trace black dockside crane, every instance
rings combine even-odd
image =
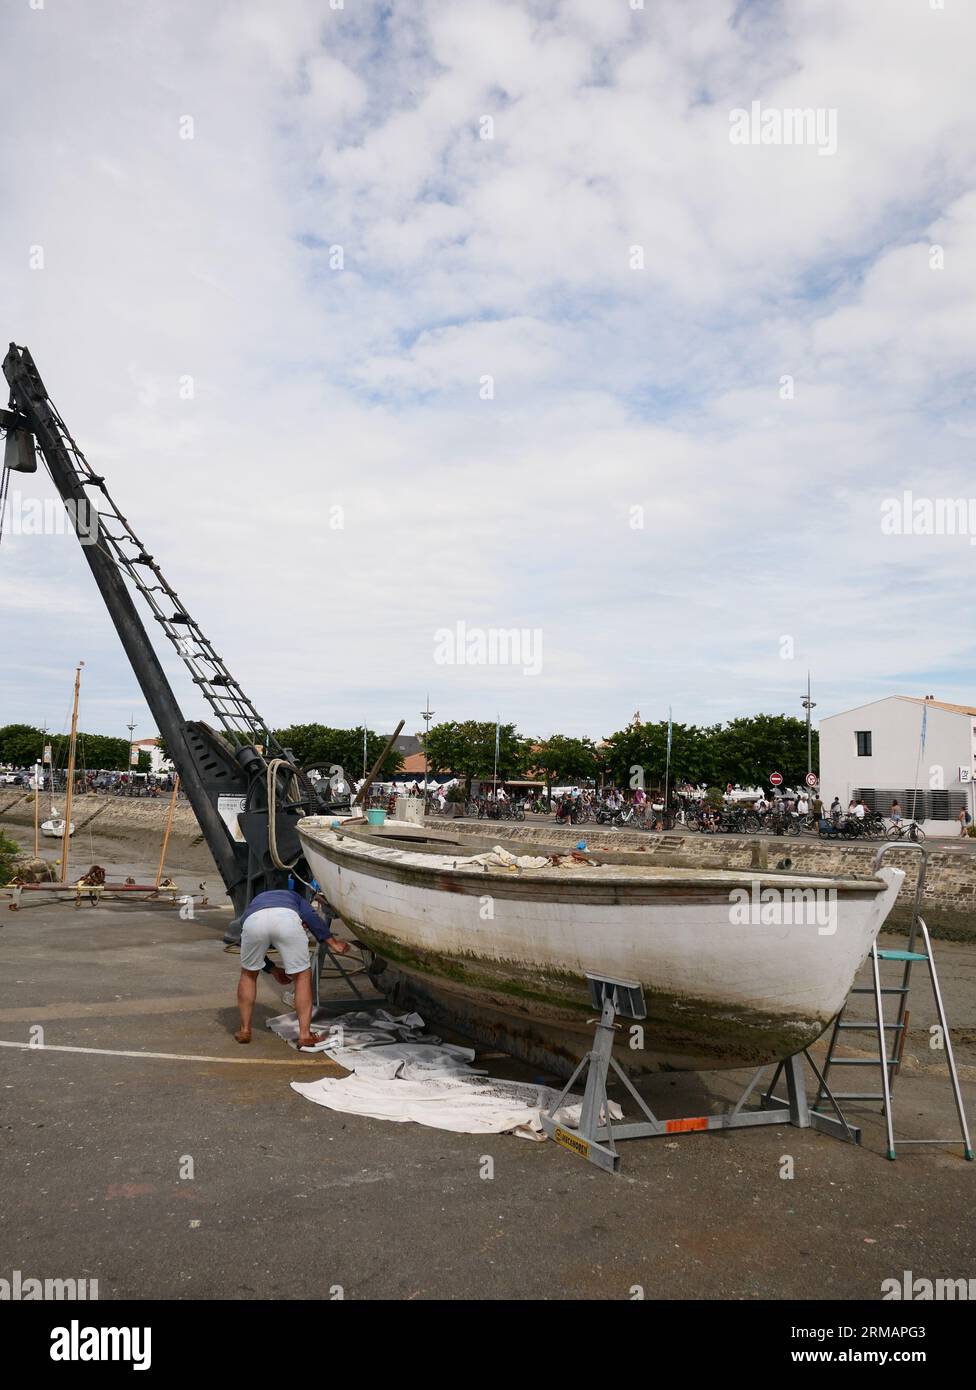
[[[11,343],[2,367],[10,389],[9,410],[0,412],[0,425],[6,432],[4,470],[36,472],[35,441],[62,501],[129,660],[232,901],[236,916],[224,940],[240,940],[240,915],[256,893],[286,886],[291,873],[306,881],[311,877],[295,827],[300,816],[332,810],[289,750],[281,747],[109,494],[105,480],[91,468],[50,399],[28,349]],[[185,719],[125,581],[140,593],[210,706],[217,726]]]

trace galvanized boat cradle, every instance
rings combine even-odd
[[[873,986],[853,987],[834,1024],[822,1072],[806,1049],[780,1062],[761,1097],[759,1110],[744,1110],[768,1066],[758,1068],[733,1109],[719,1114],[666,1120],[657,1119],[612,1055],[616,1014],[635,1019],[647,1017],[641,984],[587,973],[592,1002],[601,1012],[592,1049],[581,1061],[556,1102],[541,1119],[546,1133],[562,1146],[609,1172],[619,1172],[618,1140],[785,1123],[817,1130],[852,1143],[860,1143],[860,1129],[847,1121],[837,1101],[880,1101],[887,1129],[887,1158],[895,1159],[897,1141],[893,1131],[892,1092],[894,1077],[900,1067],[908,1020],[907,1006],[912,964],[924,962],[929,972],[960,1129],[960,1138],[898,1139],[900,1144],[962,1145],[966,1160],[974,1158],[949,1031],[927,928],[920,914],[927,864],[927,850],[914,843],[899,848],[918,850],[920,857],[907,950],[882,950],[872,943]],[[882,1091],[832,1093],[826,1081],[832,1066],[879,1066]],[[612,1123],[606,1087],[612,1067],[645,1118],[636,1122]],[[875,1031],[879,1050],[877,1058],[837,1058],[836,1047],[841,1030]],[[558,1124],[555,1117],[578,1078],[588,1068],[579,1128],[574,1130]],[[845,1020],[851,995],[873,994],[877,1010],[874,1021]],[[900,961],[905,966],[900,986],[881,986],[879,960]],[[802,1061],[805,1057],[819,1084],[813,1107],[808,1101]],[[897,995],[899,1009],[894,1023],[885,1022],[883,1006],[884,995]],[[876,870],[893,846],[885,844],[875,857]],[[785,1076],[786,1098],[773,1095],[781,1076]],[[895,1034],[891,1056],[886,1048],[886,1031]],[[919,932],[925,949],[916,950]],[[835,1113],[821,1113],[825,1102]]]
[[[646,1017],[646,1005],[640,983],[586,973],[592,1001],[602,1012],[596,1027],[593,1049],[582,1059],[557,1100],[541,1118],[544,1130],[556,1143],[609,1172],[619,1172],[618,1141],[711,1130],[724,1130],[781,1124],[815,1129],[851,1143],[860,1143],[860,1128],[849,1125],[827,1088],[822,1074],[806,1050],[780,1062],[761,1097],[762,1109],[744,1109],[769,1065],[759,1066],[733,1109],[718,1114],[662,1120],[656,1117],[612,1055],[617,1014],[637,1020]],[[612,1068],[645,1118],[635,1122],[612,1122],[606,1085]],[[555,1117],[579,1077],[588,1068],[578,1130],[560,1125]],[[813,1112],[808,1102],[802,1060],[804,1056],[817,1078],[823,1096],[834,1105],[835,1116]],[[781,1075],[785,1076],[786,1096],[780,1099],[773,1094]]]

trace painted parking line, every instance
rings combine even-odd
[[[279,1059],[269,1059],[245,1057],[208,1056],[187,1054],[173,1054],[158,1052],[116,1050],[87,1047],[43,1044],[43,1046],[26,1042],[0,1040],[0,1047],[37,1052],[60,1052],[125,1057],[247,1065],[271,1065],[294,1064],[308,1066],[311,1054],[306,1054],[301,1057],[283,1057]],[[337,1065],[318,1054],[324,1066]]]

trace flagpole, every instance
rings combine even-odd
[[[60,883],[65,884],[67,880],[70,853],[71,821],[76,750],[80,683],[80,672],[85,663],[81,661],[76,671],[67,770],[66,798],[63,827]]]
[[[493,798],[497,803],[497,775],[499,755],[500,727],[500,716],[496,716],[496,732],[494,756],[493,777]]]
[[[666,829],[666,823],[668,811],[668,796],[669,774],[672,739],[672,712],[669,705],[668,727],[666,753],[666,770],[664,794],[664,802],[662,814],[662,827]]]
[[[915,815],[918,786],[917,788],[919,770],[922,752],[925,744],[927,720],[927,704],[923,708],[919,747],[916,763],[913,792],[913,798],[911,820],[915,822]]]

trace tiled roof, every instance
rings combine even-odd
[[[976,707],[962,705],[917,697],[899,697],[918,704],[925,704],[932,707],[968,716],[976,716]]]

